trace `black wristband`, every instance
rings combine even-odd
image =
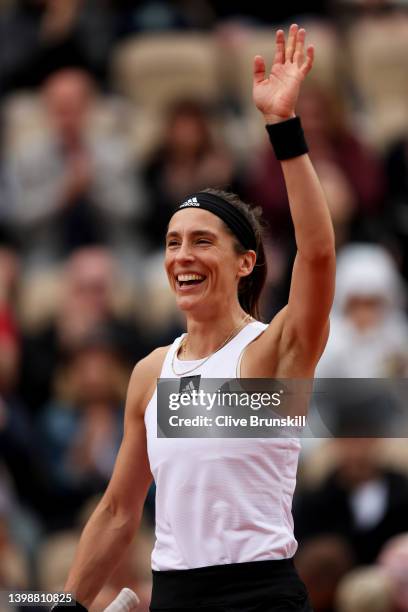
[[[88,610],[78,602],[76,600],[72,600],[69,604],[67,603],[58,603],[51,607],[51,612],[57,612],[61,611],[68,612],[74,611],[83,612],[88,612]]]
[[[304,154],[308,152],[308,147],[305,138],[300,119],[298,116],[275,124],[270,124],[266,125],[266,129],[278,160],[284,160],[296,157]]]

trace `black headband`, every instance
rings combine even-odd
[[[238,208],[232,205],[221,197],[205,192],[200,192],[188,197],[182,204],[177,207],[175,213],[186,208],[200,208],[209,211],[224,221],[238,239],[244,248],[257,251],[257,243],[255,233],[250,223]]]

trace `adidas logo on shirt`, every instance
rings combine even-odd
[[[190,392],[195,391],[195,387],[192,381],[190,381],[190,383],[185,387],[184,392],[187,393],[190,391]]]
[[[194,376],[188,376],[180,378],[179,393],[183,393],[190,394],[195,391],[199,391],[201,375],[196,375]]]
[[[189,207],[193,206],[198,207],[201,205],[198,202],[196,197],[192,197],[184,202],[179,208]]]

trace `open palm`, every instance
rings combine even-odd
[[[259,55],[255,56],[254,65],[253,96],[256,107],[264,114],[266,121],[270,123],[284,120],[294,116],[296,104],[301,84],[313,65],[314,51],[313,46],[309,46],[305,54],[305,39],[306,33],[304,29],[300,29],[294,24],[290,27],[287,46],[285,42],[285,35],[282,29],[276,32],[276,44],[274,61],[269,76],[265,76],[265,60]]]

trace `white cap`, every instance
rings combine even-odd
[[[377,296],[385,300],[390,306],[395,307],[401,306],[403,294],[403,285],[394,261],[387,251],[383,247],[374,244],[356,243],[345,247],[338,253],[337,264],[335,306],[338,312],[342,312],[349,298],[356,296],[368,297]]]

